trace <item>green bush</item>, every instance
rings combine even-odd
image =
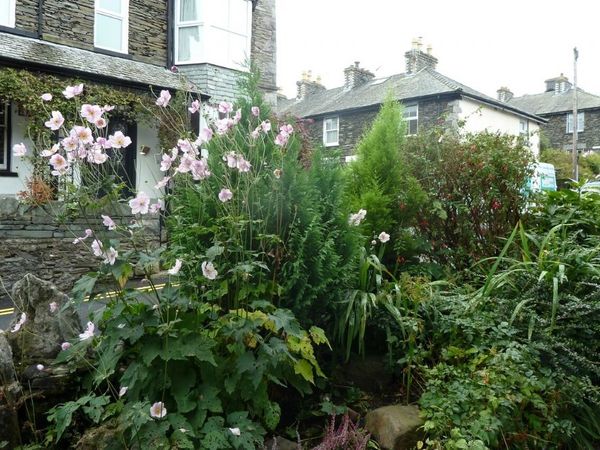
[[[553,149],[546,149],[541,152],[540,157],[540,161],[552,164],[555,166],[557,180],[561,180],[564,185],[564,181],[572,179],[573,175],[572,154],[568,151]],[[589,180],[593,179],[600,174],[600,155],[594,153],[587,155],[579,155],[579,180]]]
[[[408,259],[413,257],[414,238],[406,231],[410,227],[416,225],[415,216],[427,199],[416,178],[410,173],[404,152],[405,142],[405,124],[402,118],[402,109],[399,103],[388,97],[383,105],[371,127],[362,138],[357,147],[356,152],[357,159],[348,166],[348,180],[347,189],[349,212],[355,212],[363,209],[367,211],[366,217],[361,226],[361,230],[366,240],[370,241],[383,232],[390,234],[393,246],[389,245],[383,259],[387,263],[394,262],[399,251]]]
[[[527,202],[522,191],[531,172],[529,168],[532,156],[523,143],[512,136],[484,132],[462,136],[446,133],[441,130],[433,131],[408,141],[406,152],[410,157],[411,170],[431,200],[421,211],[418,234],[427,238],[431,245],[431,255],[435,261],[459,269],[468,267],[480,258],[495,255],[502,245],[499,239],[507,235],[517,222]]]

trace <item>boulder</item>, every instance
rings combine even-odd
[[[285,438],[278,436],[271,438],[265,442],[265,450],[301,450],[301,446],[297,443],[291,441]]]
[[[54,359],[61,349],[61,343],[76,338],[81,331],[81,324],[76,309],[67,296],[58,290],[52,283],[42,280],[31,274],[27,274],[13,286],[12,295],[17,313],[6,336],[11,346],[15,363],[25,365],[49,362]],[[12,331],[17,323],[22,323],[16,332]],[[55,303],[56,310],[52,311],[50,305]]]
[[[377,441],[380,445],[382,449],[391,450],[406,450],[415,448],[417,443],[423,437],[421,428],[423,421],[420,417],[418,407],[414,405],[392,405],[379,408],[370,412],[366,416],[366,420],[365,427]]]
[[[0,385],[9,383],[15,380],[15,374],[13,362],[13,356],[11,348],[4,332],[0,331]]]

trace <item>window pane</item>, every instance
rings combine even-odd
[[[7,26],[11,26],[12,22],[11,18],[12,12],[10,5],[10,0],[0,0],[0,25]]]
[[[202,49],[200,43],[200,26],[194,26],[192,27],[180,27],[178,30],[178,44],[176,61],[180,62],[199,62],[201,57]]]
[[[407,135],[413,135],[417,134],[417,130],[418,126],[417,120],[412,119],[414,120],[407,120],[406,123],[407,131]]]
[[[248,15],[249,13],[250,2],[246,0],[230,0],[229,27],[230,31],[246,36],[250,34],[248,29],[249,19]]]
[[[200,15],[199,14],[199,4],[198,0],[180,0],[179,3],[180,7],[179,14],[179,21],[182,22],[191,21],[195,21],[199,20]]]
[[[113,12],[116,14],[121,14],[122,2],[121,0],[99,0],[98,6],[103,9]]]
[[[415,104],[415,106],[411,106],[405,107],[404,112],[404,118],[417,117],[418,112],[418,108]]]
[[[97,13],[95,17],[96,22],[95,27],[96,32],[95,41],[96,46],[120,52],[123,50],[122,33],[122,20],[107,16]]]
[[[211,25],[224,29],[229,29],[229,18],[230,14],[229,5],[230,0],[203,0],[204,5],[205,9],[205,13],[206,19],[210,21]]]
[[[231,33],[227,33],[229,36],[229,63],[236,67],[247,67],[246,61],[250,58],[248,44],[249,40],[245,36],[241,36]]]
[[[327,144],[331,144],[339,142],[338,141],[338,132],[336,131],[328,131],[327,133],[326,131],[326,136],[325,141]]]

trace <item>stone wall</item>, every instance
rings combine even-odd
[[[331,149],[341,150],[342,156],[352,155],[363,134],[369,129],[375,118],[379,110],[379,104],[371,109],[366,109],[348,112],[342,112],[337,114],[339,118],[339,146],[333,147],[327,147]],[[418,128],[419,132],[441,125],[454,126],[455,107],[455,102],[451,100],[443,100],[431,100],[419,102],[419,117]],[[336,113],[328,116],[315,118],[312,124],[307,125],[308,132],[311,140],[315,146],[319,146],[323,145],[323,120],[330,117],[335,117]]]
[[[276,60],[276,0],[259,0],[253,13],[252,22],[251,59],[261,73],[261,78],[260,87],[265,93],[265,100],[275,106],[277,99]]]
[[[16,27],[22,30],[30,32],[37,32],[37,28],[38,18],[37,14],[38,0],[16,0]]]
[[[551,147],[556,149],[571,150],[573,137],[572,133],[566,133],[567,113],[544,116],[543,117],[548,119],[548,123],[541,126],[542,133],[549,139]],[[584,131],[578,134],[578,148],[581,150],[592,150],[593,147],[600,146],[600,109],[584,111]]]
[[[22,204],[14,198],[0,198],[0,272],[0,276],[5,288],[0,287],[0,299],[6,295],[5,289],[10,291],[13,284],[27,273],[31,273],[44,280],[52,282],[65,291],[69,291],[73,284],[81,275],[98,268],[101,258],[94,257],[86,245],[73,245],[73,239],[84,234],[84,229],[104,230],[100,218],[77,219],[61,224],[56,219],[56,214],[62,212],[62,205],[57,203],[41,207],[34,207]],[[157,244],[159,240],[160,227],[157,215],[143,220],[153,243]],[[134,218],[124,209],[120,209],[119,219],[113,218],[117,223],[128,223]]]
[[[129,0],[129,49],[128,53],[133,59],[152,64],[163,66],[167,66],[167,2],[163,1],[137,0]],[[94,50],[94,0],[82,0],[69,3],[67,8],[64,1],[54,0],[45,0],[43,4],[42,39],[74,47],[90,50]],[[38,0],[17,0],[16,17],[16,28],[32,32],[37,32],[38,12]]]

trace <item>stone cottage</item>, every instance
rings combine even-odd
[[[562,73],[559,77],[551,78],[545,81],[545,91],[541,93],[514,97],[511,91],[505,87],[498,90],[498,99],[509,105],[526,110],[548,120],[541,127],[542,132],[549,142],[551,148],[571,151],[573,142],[573,111],[574,95],[573,86]],[[577,146],[579,151],[600,151],[600,97],[577,87],[577,96],[578,110],[577,127],[578,141]]]
[[[437,59],[431,54],[431,46],[424,52],[420,40],[414,40],[412,49],[405,53],[406,72],[377,79],[371,71],[361,68],[358,61],[344,70],[345,81],[344,86],[327,90],[318,80],[313,80],[305,74],[298,84],[297,98],[289,100],[280,100],[278,111],[282,114],[288,114],[305,119],[310,119],[308,127],[310,136],[315,144],[342,151],[346,158],[350,158],[359,139],[372,122],[389,91],[403,104],[407,135],[413,135],[441,123],[454,128],[464,121],[464,132],[475,132],[485,130],[525,136],[534,155],[539,152],[539,127],[545,120],[527,110],[499,101],[451,79],[436,71]]]
[[[200,98],[207,108],[223,100],[232,101],[237,95],[236,77],[247,68],[246,61],[252,61],[262,73],[261,87],[272,102],[276,101],[275,0],[88,0],[70,1],[48,0],[0,0],[0,71],[8,67],[38,77],[51,75],[60,79],[78,79],[86,85],[108,86],[127,92],[156,95],[163,89],[187,91]],[[86,255],[76,253],[71,244],[73,236],[57,225],[44,210],[16,204],[15,195],[24,190],[31,171],[30,164],[12,152],[13,145],[23,142],[30,149],[32,144],[27,133],[28,119],[18,105],[9,103],[10,96],[0,86],[0,269],[7,289],[23,273],[30,269],[45,279],[60,282],[67,287],[80,274],[97,264]],[[128,152],[124,152],[123,169],[132,191],[144,191],[151,197],[159,196],[154,186],[162,177],[159,167],[161,151],[157,129],[143,120],[129,117],[121,119],[113,113],[109,125],[113,131],[121,130],[133,140]],[[193,126],[199,126],[200,116],[192,116]]]

